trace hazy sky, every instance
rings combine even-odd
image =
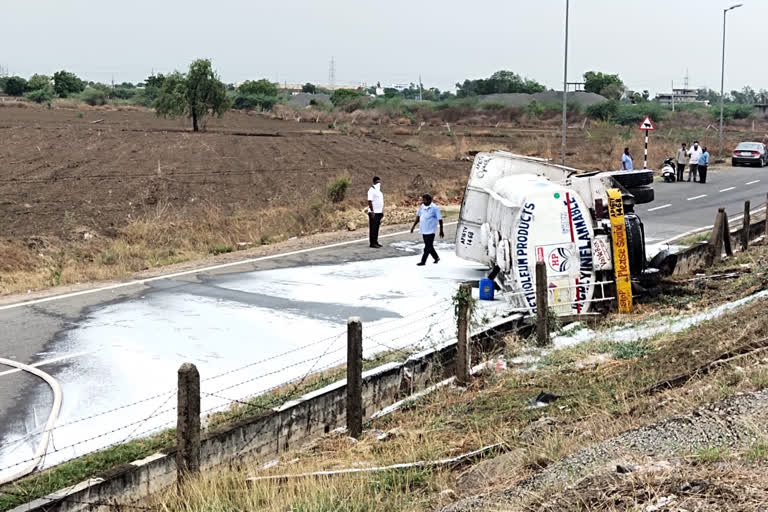
[[[552,88],[562,88],[565,0],[356,0],[291,0],[287,1],[229,0],[140,0],[117,2],[106,0],[68,0],[4,1],[0,5],[0,66],[24,77],[36,72],[48,74],[63,68],[93,81],[140,81],[153,71],[184,70],[194,58],[209,57],[225,82],[264,77],[277,81],[327,83],[330,57],[336,58],[336,83],[415,83],[421,73],[424,85],[449,88],[465,78],[481,78],[503,68],[537,80]],[[716,0],[570,0],[569,82],[580,80],[584,71],[594,69],[619,74],[631,89],[668,90],[672,80],[681,85],[687,69],[691,87],[707,86],[719,91],[722,20],[722,9],[738,2]],[[766,36],[768,0],[743,0],[745,6],[728,13],[726,91],[749,84],[756,88],[768,88],[768,58]]]

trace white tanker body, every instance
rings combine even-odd
[[[600,298],[605,288],[600,283],[613,280],[613,259],[611,225],[607,212],[609,202],[608,189],[621,189],[625,208],[627,259],[625,266],[631,266],[633,278],[654,273],[646,267],[642,223],[632,211],[635,202],[647,202],[653,199],[653,190],[648,186],[653,180],[652,171],[638,171],[634,173],[581,173],[575,169],[554,165],[543,160],[504,152],[478,153],[475,159],[466,189],[456,236],[456,253],[461,258],[486,264],[492,270],[491,275],[515,308],[535,313],[535,266],[537,261],[545,261],[552,308],[560,315],[585,313],[593,309],[593,299]]]

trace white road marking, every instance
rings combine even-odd
[[[657,210],[663,209],[671,206],[671,204],[666,204],[661,206],[660,206],[649,209],[648,212],[651,212]]]
[[[689,198],[687,198],[688,201],[695,200],[700,198],[707,197],[707,194],[701,194],[703,195],[696,196]]]
[[[760,182],[759,178],[758,180],[751,181],[746,183],[746,185],[749,185],[754,184]]]
[[[727,187],[729,188],[722,189],[718,192],[726,192],[734,189],[737,187]]]
[[[345,246],[368,241],[368,237],[360,239],[352,240],[271,255],[222,264],[196,269],[167,274],[145,279],[139,279],[98,288],[69,293],[0,306],[0,311],[71,298],[138,285],[142,285],[148,283],[166,279],[170,279],[244,265],[257,262],[275,259],[327,249]],[[381,235],[380,238],[387,238],[409,234],[410,230]],[[446,222],[445,226],[457,225],[458,221]]]
[[[675,241],[686,237],[695,234],[699,233],[706,230],[712,229],[714,225],[709,225],[707,226],[702,226],[672,237],[659,243],[658,245],[668,245]],[[729,218],[729,225],[743,218],[743,214],[733,218]],[[750,211],[751,215],[752,214],[760,212],[766,210],[766,205],[761,207]]]

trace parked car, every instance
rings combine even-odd
[[[734,150],[732,156],[732,165],[736,166],[741,164],[754,165],[761,167],[768,164],[768,151],[763,143],[757,142],[741,142]]]

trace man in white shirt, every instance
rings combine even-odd
[[[380,248],[383,246],[378,243],[379,228],[383,217],[384,198],[381,189],[381,179],[376,175],[373,179],[373,184],[368,191],[367,197],[368,201],[369,229],[369,242],[371,248]]]
[[[703,152],[699,145],[698,141],[694,141],[693,145],[688,152],[689,159],[689,174],[688,181],[691,182],[692,178],[695,183],[697,179],[699,159]]]

